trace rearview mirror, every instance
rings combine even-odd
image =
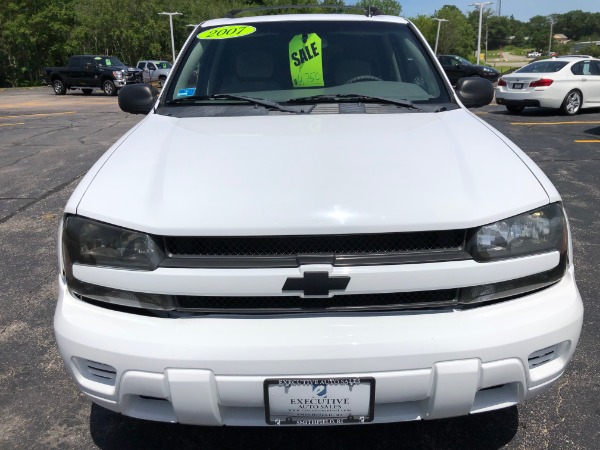
[[[466,77],[458,80],[456,84],[455,92],[463,105],[468,108],[475,108],[487,105],[491,103],[494,97],[494,89],[492,83],[487,79],[476,77]]]

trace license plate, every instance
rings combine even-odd
[[[522,89],[523,87],[523,83],[514,83],[513,85],[513,89]]]
[[[375,379],[370,377],[362,378],[341,378],[306,378],[294,379],[290,378],[268,379],[264,382],[266,422],[271,425],[335,425],[349,423],[364,423],[373,421],[374,412]]]

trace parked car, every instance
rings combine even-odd
[[[530,51],[532,52],[528,52],[527,55],[528,58],[537,58],[543,55],[542,54],[542,53],[538,51]]]
[[[379,423],[458,416],[508,407],[547,391],[560,378],[577,345],[584,311],[575,280],[568,221],[558,191],[532,160],[506,138],[465,108],[487,105],[494,96],[489,80],[463,77],[452,90],[425,39],[408,21],[396,16],[376,15],[368,7],[365,14],[273,15],[209,20],[196,27],[179,54],[179,60],[157,100],[148,84],[125,86],[118,96],[122,111],[148,114],[108,150],[82,180],[67,203],[61,226],[59,293],[54,322],[57,344],[69,372],[81,390],[96,404],[135,418],[200,425],[250,425],[277,426]]]
[[[439,55],[438,59],[453,86],[460,78],[467,77],[481,77],[494,82],[499,78],[500,72],[494,68],[483,65],[474,65],[464,58],[456,55]]]
[[[501,105],[505,105],[509,112],[516,113],[523,111],[525,107],[540,107],[560,109],[565,115],[574,115],[584,108],[600,107],[600,59],[577,56],[571,56],[542,60],[531,63],[508,75],[503,76],[499,81],[496,90],[496,102]]]
[[[114,56],[90,55],[75,55],[69,58],[67,67],[47,67],[43,68],[45,84],[51,85],[56,95],[63,95],[70,89],[81,89],[84,94],[89,95],[96,88],[102,89],[106,95],[117,95],[118,90],[127,84],[142,83],[142,70],[129,67]]]
[[[145,83],[158,82],[159,86],[163,86],[172,68],[172,64],[167,61],[153,60],[143,60],[137,62],[137,68],[143,71],[143,78]]]

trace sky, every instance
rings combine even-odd
[[[548,15],[554,13],[563,13],[574,10],[581,10],[585,12],[600,12],[600,0],[493,0],[493,4],[488,6],[497,13],[498,4],[501,3],[501,12],[502,16],[509,16],[513,15],[515,19],[526,22],[532,17],[536,15]],[[415,17],[420,14],[431,15],[443,6],[447,4],[456,6],[464,13],[471,11],[474,7],[468,5],[475,1],[470,0],[398,0],[402,8],[402,16],[407,17]],[[487,0],[474,0],[480,2]]]

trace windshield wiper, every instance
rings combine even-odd
[[[351,93],[347,94],[319,95],[290,99],[287,101],[291,103],[298,102],[309,102],[331,101],[335,102],[344,101],[373,102],[378,103],[390,104],[420,111],[424,111],[424,109],[416,106],[412,101],[404,99],[396,99],[360,94],[354,94]]]
[[[314,107],[299,106],[283,105],[274,101],[265,99],[232,94],[214,94],[216,95],[198,96],[189,96],[171,100],[166,102],[167,105],[187,103],[192,101],[215,100],[239,100],[248,102],[257,105],[286,112],[301,114],[307,114],[311,112]]]

